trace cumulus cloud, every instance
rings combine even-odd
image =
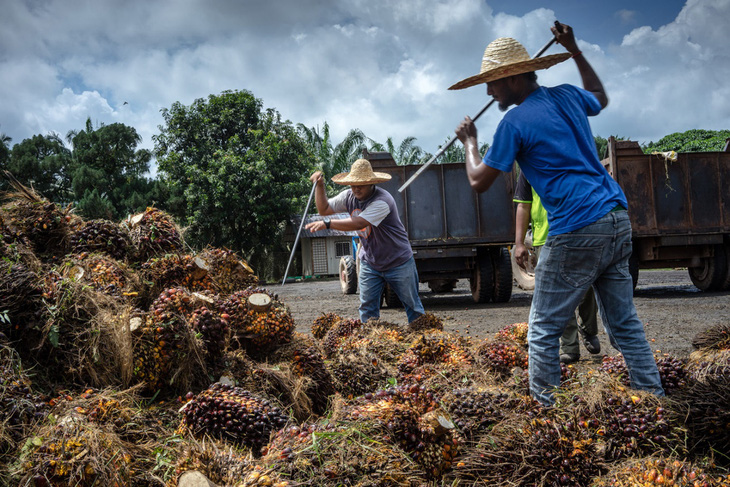
[[[329,123],[335,142],[357,127],[382,144],[390,136],[397,142],[411,135],[426,150],[433,152],[449,137],[463,116],[472,115],[488,101],[484,86],[450,93],[448,85],[478,72],[484,47],[496,37],[511,36],[521,41],[532,55],[548,41],[555,12],[543,7],[518,15],[507,14],[480,0],[416,0],[411,2],[311,0],[272,2],[178,2],[50,0],[43,2],[9,2],[0,24],[0,130],[18,142],[35,134],[82,129],[88,116],[96,123],[122,122],[137,129],[149,149],[162,121],[160,110],[177,101],[186,105],[225,90],[247,89],[287,119],[311,127]],[[696,128],[723,129],[730,127],[730,60],[727,53],[730,0],[688,0],[674,20],[662,26],[636,26],[618,43],[585,42],[580,33],[590,31],[591,18],[575,25],[579,44],[605,84],[610,98],[610,106],[591,122],[596,135],[616,134],[647,142],[673,132]],[[581,83],[573,62],[568,61],[538,74],[542,84]],[[478,124],[481,138],[488,142],[502,114],[496,110],[486,113]],[[626,21],[638,22],[636,12],[625,10],[616,14]]]

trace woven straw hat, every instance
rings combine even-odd
[[[365,159],[358,159],[353,164],[350,172],[346,172],[338,174],[332,177],[332,181],[341,185],[367,185],[389,181],[392,177],[386,173],[374,172],[369,161]]]
[[[484,53],[480,73],[465,79],[451,86],[449,90],[457,90],[519,74],[530,72],[541,69],[546,69],[571,57],[570,53],[561,53],[532,59],[522,45],[514,39],[505,37],[497,39],[489,44]]]

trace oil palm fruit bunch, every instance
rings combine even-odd
[[[122,227],[112,221],[97,219],[82,222],[78,227],[73,230],[70,236],[70,244],[71,252],[78,254],[85,252],[88,253],[104,253],[118,260],[123,260],[127,258],[131,242],[129,237]]]
[[[225,439],[234,443],[251,447],[256,455],[268,443],[271,433],[284,427],[289,419],[282,411],[267,400],[259,397],[244,389],[219,383],[215,383],[188,402],[181,411],[183,416],[182,426],[197,435],[209,435],[215,438]]]
[[[575,427],[568,421],[543,417],[535,417],[523,426],[516,451],[519,458],[518,472],[525,475],[520,481],[526,485],[553,485],[581,487],[591,484],[592,479],[602,473],[602,465],[599,461],[598,446],[585,429]]]
[[[603,357],[601,366],[599,367],[599,371],[606,373],[619,380],[623,384],[627,386],[630,384],[630,380],[627,367],[622,355],[610,356],[607,355]]]
[[[183,243],[182,238],[170,215],[153,207],[148,207],[143,213],[130,217],[127,223],[130,228],[129,234],[136,251],[138,261],[146,261],[155,256],[170,253],[180,253],[183,249]]]
[[[323,339],[326,334],[335,324],[343,319],[342,317],[334,313],[324,313],[313,321],[311,328],[311,332],[314,337],[319,340]]]
[[[207,265],[212,279],[220,293],[227,295],[240,290],[244,290],[258,283],[258,279],[253,270],[244,259],[229,249],[210,248],[203,251],[199,256]]]
[[[330,373],[333,379],[336,391],[346,397],[355,397],[377,389],[385,384],[388,378],[392,376],[389,370],[379,361],[377,356],[366,350],[353,350],[348,352],[335,354],[327,364]]]
[[[312,400],[312,409],[317,414],[322,414],[326,411],[329,396],[334,395],[336,391],[333,383],[333,379],[318,349],[310,347],[295,350],[292,355],[291,364],[292,371],[296,376],[301,378],[305,377],[311,379],[311,384],[307,389],[307,394]]]
[[[495,335],[495,339],[498,341],[512,341],[523,346],[527,345],[528,322],[521,322],[508,325],[499,330]]]
[[[4,454],[7,448],[13,447],[15,443],[26,437],[28,430],[32,425],[46,416],[50,410],[48,402],[43,396],[33,391],[31,382],[27,375],[23,373],[13,359],[13,355],[10,349],[5,347],[0,347],[0,356],[2,356],[2,363],[0,363],[0,456]]]
[[[188,332],[187,318],[196,307],[195,299],[187,290],[180,288],[173,288],[163,291],[153,303],[151,311],[146,317],[144,325],[136,330],[133,334],[137,342],[134,348],[134,376],[139,380],[147,383],[148,390],[156,390],[164,387],[173,366],[181,360],[185,349]]]
[[[503,378],[509,376],[513,368],[518,367],[526,370],[528,367],[528,355],[523,348],[516,344],[505,342],[493,342],[486,339],[477,349],[477,354],[481,363],[490,370]]]
[[[223,358],[223,354],[226,348],[226,343],[229,332],[229,327],[227,322],[221,318],[218,314],[211,311],[205,306],[201,306],[193,311],[189,318],[189,322],[192,330],[201,335],[206,348],[208,361],[212,365],[219,363]]]
[[[354,405],[345,408],[346,418],[357,421],[374,421],[384,433],[384,440],[397,445],[409,454],[431,479],[438,479],[451,465],[458,452],[460,441],[453,424],[446,413],[440,409],[435,395],[422,386],[411,384],[379,391],[374,394],[368,393],[360,397]]]
[[[450,334],[438,333],[436,334],[419,336],[403,354],[397,364],[399,377],[404,378],[420,373],[433,374],[436,368],[445,373],[449,373],[460,368],[469,368],[474,362],[466,342],[462,339]]]
[[[184,287],[191,291],[211,291],[215,288],[207,270],[199,259],[187,254],[168,254],[158,257],[153,257],[141,265],[141,269],[146,280],[154,283],[154,289],[163,289],[173,287]]]
[[[31,189],[24,186],[6,170],[5,175],[8,179],[15,192],[9,195],[10,201],[3,206],[4,219],[6,227],[15,228],[15,232],[28,239],[35,251],[39,253],[66,253],[72,218],[70,205],[64,209],[40,196]]]
[[[69,277],[78,279],[88,283],[95,290],[106,294],[119,296],[124,292],[128,284],[128,276],[129,272],[124,265],[114,259],[101,254],[89,254],[85,252],[75,256],[67,263],[68,269],[71,274]]]
[[[687,368],[687,364],[686,360],[674,357],[667,356],[657,360],[657,366],[665,393],[668,395],[676,394],[677,391],[687,386],[689,376]]]
[[[175,466],[175,478],[179,479],[186,471],[196,471],[202,473],[211,482],[215,485],[239,485],[238,481],[246,476],[252,467],[252,459],[235,448],[216,441],[209,441],[205,442],[186,442],[178,459]]]
[[[593,432],[605,442],[605,457],[614,460],[638,455],[672,451],[680,455],[685,447],[681,439],[687,434],[679,425],[679,420],[673,417],[672,411],[665,409],[654,396],[630,394],[618,392],[607,394],[604,400],[599,404],[599,408],[592,411],[578,409],[577,425]]]
[[[11,339],[18,339],[27,328],[43,325],[45,307],[42,302],[43,292],[43,282],[37,275],[21,262],[13,262],[0,257],[0,318],[0,331]]]
[[[688,406],[689,411],[686,419],[686,423],[689,430],[692,449],[698,452],[706,450],[711,451],[730,452],[730,367],[712,367],[709,372],[700,376],[684,389],[677,394],[676,400]],[[730,457],[717,455],[717,461],[723,463],[726,467],[730,466]]]
[[[692,346],[696,349],[700,350],[704,349],[719,350],[730,350],[730,324],[720,324],[711,327],[697,334],[692,341]]]
[[[355,331],[361,328],[364,324],[358,319],[344,319],[334,323],[332,327],[327,332],[322,340],[322,345],[324,352],[327,357],[333,356],[340,346],[341,342]]]
[[[451,419],[465,438],[471,439],[486,431],[492,426],[502,420],[508,412],[514,409],[516,405],[512,397],[506,393],[493,391],[480,391],[473,388],[460,388],[447,393],[442,400],[450,415]]]
[[[443,331],[443,320],[442,320],[431,313],[427,312],[414,321],[410,322],[408,326],[409,330],[415,332],[419,332],[429,330]]]
[[[661,457],[648,457],[650,458],[634,459],[617,465],[609,474],[595,480],[592,486],[597,487],[641,487],[664,486],[669,485],[679,487],[713,487],[730,486],[730,477],[726,475],[713,475],[702,467],[684,459]]]
[[[409,344],[397,327],[384,326],[380,326],[382,322],[373,322],[369,320],[365,325],[350,335],[344,338],[340,341],[339,352],[344,353],[356,350],[367,350],[372,352],[381,361],[395,366],[403,353],[407,350]]]
[[[229,322],[232,336],[231,344],[241,347],[254,354],[267,353],[275,348],[290,342],[294,331],[294,321],[285,305],[279,300],[277,295],[264,288],[251,286],[245,290],[235,292],[220,303],[219,310],[223,319]],[[266,306],[252,305],[249,300],[255,295],[264,295],[268,297]]]

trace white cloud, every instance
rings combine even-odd
[[[393,2],[371,0],[250,2],[188,0],[180,2],[50,0],[43,2],[11,2],[3,12],[0,30],[0,130],[18,142],[35,134],[82,129],[87,116],[99,123],[121,122],[136,128],[149,148],[162,120],[160,110],[177,101],[186,105],[225,90],[246,89],[292,122],[315,126],[329,122],[335,142],[357,127],[382,144],[390,136],[397,142],[412,135],[425,150],[433,152],[449,137],[463,116],[472,115],[488,101],[483,86],[450,93],[448,85],[478,72],[484,47],[495,38],[509,35],[521,41],[532,55],[548,41],[555,12],[544,7],[520,15],[508,15],[479,0],[424,0]],[[595,133],[604,136],[615,134],[650,141],[672,132],[695,128],[730,128],[730,58],[726,47],[729,43],[730,0],[689,0],[673,22],[656,28],[641,26],[627,33],[620,44],[587,43],[580,34],[590,32],[594,18],[572,21],[581,48],[605,84],[610,100],[609,108],[591,122]],[[538,74],[541,84],[581,83],[573,61],[568,61]],[[478,124],[481,139],[488,141],[502,115],[496,109],[485,114]],[[623,19],[639,18],[625,10]],[[548,53],[561,52],[556,45]]]

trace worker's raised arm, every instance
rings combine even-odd
[[[555,27],[551,27],[551,30],[555,36],[557,42],[564,46],[568,52],[570,52],[579,70],[584,89],[594,94],[601,105],[602,109],[606,107],[608,103],[608,98],[604,88],[600,80],[590,64],[577,46],[572,28],[568,25],[564,24],[558,24],[560,27],[560,31]]]
[[[317,171],[310,177],[310,181],[317,184],[315,191],[315,202],[319,215],[330,215],[335,213],[329,205],[325,190],[325,185],[323,175],[321,171]]]
[[[489,188],[499,175],[500,171],[482,163],[482,157],[479,152],[478,148],[477,131],[470,117],[466,117],[455,131],[457,136],[464,146],[465,150],[466,164],[466,170],[470,186],[476,191],[480,193],[485,191]]]

